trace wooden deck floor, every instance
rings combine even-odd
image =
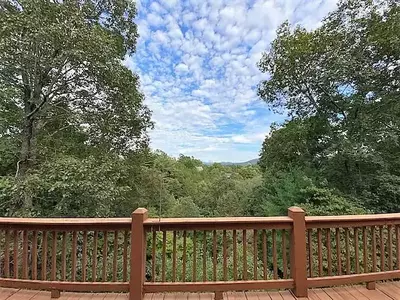
[[[400,300],[400,282],[378,283],[375,290],[368,290],[363,286],[351,286],[317,289],[313,289],[309,290],[309,300]],[[272,292],[232,292],[224,294],[224,300],[293,300],[297,299],[288,291],[274,291]],[[50,300],[50,293],[43,291],[35,291],[0,288],[0,300]],[[66,292],[61,294],[60,300],[117,300],[128,299],[127,294],[107,293],[97,293],[93,294],[83,293],[70,293]],[[175,294],[147,294],[144,300],[212,300],[215,294],[177,293]]]

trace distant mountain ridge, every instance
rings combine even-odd
[[[252,159],[248,161],[244,162],[234,163],[236,162],[218,162],[222,165],[226,165],[227,166],[232,165],[243,166],[250,165],[254,165],[258,163],[259,159],[257,157],[256,159]]]

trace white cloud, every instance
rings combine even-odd
[[[325,15],[335,8],[337,0],[164,0],[138,3],[139,13],[137,20],[140,36],[136,55],[125,59],[124,64],[140,75],[143,92],[146,96],[146,103],[153,112],[153,119],[156,123],[155,128],[150,134],[152,148],[159,148],[176,157],[180,153],[195,156],[205,161],[243,161],[257,157],[263,140],[272,122],[282,121],[283,117],[270,112],[262,101],[257,97],[255,87],[262,80],[269,77],[265,74],[260,73],[256,65],[261,57],[261,53],[268,49],[270,42],[274,39],[277,26],[287,19],[294,24],[301,24],[309,28],[317,27]]]
[[[175,70],[178,72],[187,72],[189,70],[187,65],[183,63],[181,63],[179,64],[175,67]]]
[[[154,13],[150,13],[149,15],[148,13],[147,20],[148,24],[152,25],[153,26],[157,27],[163,24],[163,19],[158,15]]]

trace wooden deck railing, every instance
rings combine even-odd
[[[79,291],[113,291],[130,292],[130,300],[142,300],[144,293],[181,291],[188,292],[214,291],[217,299],[221,298],[222,292],[234,290],[293,289],[295,296],[307,296],[307,288],[367,282],[370,289],[375,281],[400,278],[400,214],[323,217],[306,217],[303,209],[290,207],[287,217],[246,218],[172,218],[164,219],[148,218],[146,209],[137,209],[130,218],[78,219],[40,219],[0,218],[0,286],[20,288]]]
[[[90,291],[129,291],[129,262],[131,218],[115,219],[44,219],[0,218],[0,286],[4,287],[61,290]]]

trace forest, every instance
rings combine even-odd
[[[210,165],[188,156],[171,157],[160,150],[150,149],[148,132],[154,126],[140,86],[140,78],[120,62],[127,55],[134,55],[138,34],[134,19],[137,9],[132,1],[64,1],[8,0],[0,3],[0,216],[48,216],[90,217],[128,216],[137,207],[148,207],[151,216],[197,217],[202,216],[257,216],[286,215],[288,206],[298,205],[312,215],[400,212],[400,4],[396,1],[341,0],[335,10],[328,15],[317,29],[311,30],[285,23],[279,27],[276,37],[257,65],[270,78],[257,86],[259,98],[274,111],[288,116],[284,123],[273,125],[263,144],[258,165],[238,166]]]

